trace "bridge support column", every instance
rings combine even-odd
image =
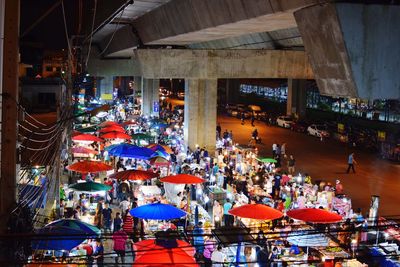
[[[159,92],[160,80],[158,79],[143,79],[142,86],[142,93],[141,91],[142,99],[142,115],[147,116],[151,116],[158,117],[159,115]]]
[[[287,115],[295,115],[296,117],[301,118],[305,116],[307,103],[306,86],[306,80],[292,79],[288,79],[288,83],[287,104]]]
[[[104,76],[100,81],[100,88],[99,92],[100,96],[103,94],[112,94],[114,87],[114,77],[112,76]]]
[[[216,131],[217,109],[217,79],[189,79],[185,81],[185,90],[184,133],[185,145],[189,148],[193,150],[198,146],[202,148],[205,147],[211,155],[215,151],[216,141]]]

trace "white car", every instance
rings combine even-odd
[[[285,128],[291,128],[291,125],[294,123],[292,118],[288,116],[279,116],[276,121],[278,126]]]
[[[307,133],[310,135],[318,137],[329,137],[329,133],[325,125],[321,125],[311,124],[307,129]]]

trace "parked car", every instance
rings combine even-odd
[[[307,133],[310,135],[318,137],[324,137],[326,138],[330,136],[329,132],[328,131],[326,126],[325,125],[321,125],[311,124],[307,129]]]
[[[288,116],[279,116],[276,121],[277,125],[284,128],[291,128],[291,126],[294,122],[292,118]]]
[[[297,121],[291,124],[291,130],[296,132],[300,132],[302,133],[306,132],[307,128],[307,123],[306,123],[302,121]]]

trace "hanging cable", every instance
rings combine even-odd
[[[125,10],[124,8],[121,12],[121,14],[118,19],[117,23],[110,39],[103,51],[102,50],[99,54],[100,56],[104,54],[108,48],[112,41],[118,29],[118,27],[121,21],[121,19]]]
[[[93,15],[92,24],[90,35],[89,45],[88,48],[88,53],[85,62],[85,69],[86,71],[87,67],[91,51],[91,46],[93,38],[93,34],[95,21],[97,6],[97,0],[93,0],[95,1],[94,7],[94,11]]]

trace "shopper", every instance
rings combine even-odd
[[[215,267],[223,267],[226,260],[226,256],[223,252],[222,250],[222,246],[220,245],[218,245],[217,250],[213,251],[213,253],[211,255],[212,266]]]
[[[117,255],[117,257],[115,257],[115,263],[118,264],[119,262],[119,258],[121,258],[121,263],[124,264],[125,262],[125,246],[128,239],[128,235],[126,234],[124,230],[120,230],[116,232],[115,232],[112,237],[113,241],[113,248],[115,252]]]
[[[287,162],[288,172],[290,174],[294,174],[295,170],[295,164],[296,162],[293,156],[294,155],[290,155],[290,156]]]
[[[204,256],[205,267],[211,267],[212,265],[211,256],[215,248],[214,244],[215,242],[212,237],[207,236],[206,235],[204,244],[205,244],[203,256]]]
[[[354,158],[354,153],[351,153],[348,157],[348,167],[346,173],[349,173],[351,168],[353,172],[354,174],[355,172],[354,164],[358,164],[357,163]]]
[[[109,206],[108,203],[105,203],[102,212],[103,224],[103,228],[104,232],[109,231],[107,232],[111,232],[112,216],[112,210]]]
[[[93,257],[98,266],[103,266],[104,260],[104,247],[102,242],[100,238],[96,239],[96,246],[95,250],[93,254]]]
[[[232,204],[228,198],[223,206],[224,214],[224,226],[232,226],[232,218],[231,220],[232,215],[229,214],[229,210],[232,208]]]

